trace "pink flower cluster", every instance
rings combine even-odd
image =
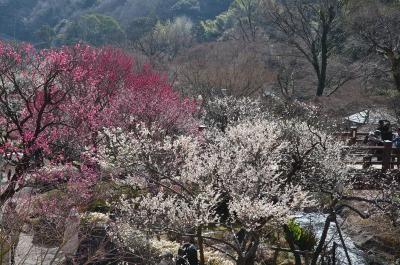
[[[70,155],[72,148],[79,153],[89,148],[95,153],[99,132],[108,127],[132,128],[139,122],[149,124],[156,123],[164,129],[176,131],[190,131],[196,128],[195,114],[198,110],[195,101],[182,97],[174,91],[167,78],[155,72],[148,65],[141,70],[135,69],[133,59],[121,50],[110,47],[96,48],[81,44],[69,47],[36,51],[31,45],[25,44],[16,45],[0,41],[0,132],[2,136],[0,143],[0,152],[4,154],[11,151],[21,153],[25,158],[17,171],[20,179],[25,174],[43,166],[45,159],[50,160],[50,164],[61,163],[71,163],[77,159],[81,162],[80,172],[72,174],[68,179],[68,186],[72,192],[80,193],[84,197],[90,196],[85,192],[99,177],[95,165],[88,166],[87,161],[82,162],[82,156]],[[48,171],[43,177],[48,181],[52,179],[58,181],[66,175]]]

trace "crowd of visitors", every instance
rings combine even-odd
[[[400,126],[394,132],[389,121],[385,120],[380,120],[378,126],[375,131],[371,132],[366,136],[364,140],[364,144],[371,146],[383,146],[386,141],[392,142],[392,148],[400,148]],[[382,161],[383,157],[383,150],[378,149],[376,150],[369,150],[368,155],[364,157],[364,163],[362,167],[367,168],[371,166],[371,158],[376,155],[377,161]],[[399,159],[398,155],[396,158],[392,157],[392,162],[397,161],[397,166],[399,167]]]
[[[377,128],[375,131],[371,132],[365,137],[364,142],[366,144],[373,146],[382,146],[385,140],[386,141],[392,141],[394,149],[395,148],[400,148],[400,127],[399,127],[394,131],[393,132],[392,127],[389,121],[385,120],[380,120]]]

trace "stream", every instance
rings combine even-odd
[[[319,213],[300,213],[294,216],[295,220],[303,227],[309,227],[311,222],[313,230],[319,239],[321,235],[327,215]],[[351,238],[342,229],[342,233],[351,261],[351,265],[366,265],[368,264],[366,260],[365,255],[361,250],[357,248]],[[336,256],[339,262],[338,264],[348,265],[347,259],[338,234],[335,224],[331,222],[330,228],[328,232],[327,241],[330,247],[332,246],[333,242],[336,242],[338,247],[337,248]],[[338,219],[339,225],[341,222],[340,217]]]

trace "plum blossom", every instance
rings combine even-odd
[[[142,226],[149,228],[156,232],[171,231],[180,234],[192,234],[211,225],[237,233],[238,229],[245,231],[246,237],[256,249],[259,241],[259,234],[266,227],[279,227],[286,223],[293,213],[315,203],[309,191],[308,181],[323,176],[332,180],[325,185],[331,185],[343,175],[345,170],[338,170],[342,164],[338,162],[340,154],[339,145],[328,135],[302,122],[294,121],[283,124],[273,118],[269,119],[262,115],[258,115],[239,120],[227,126],[224,131],[211,128],[205,131],[202,137],[195,135],[169,135],[157,127],[137,126],[133,131],[126,131],[121,128],[110,129],[106,133],[106,140],[99,155],[102,163],[122,174],[124,183],[140,189],[142,195],[132,200],[124,200],[120,207],[124,214],[121,218],[135,227]],[[251,258],[255,250],[245,249],[233,239],[224,242],[237,253],[237,260]],[[207,237],[211,242],[213,237]]]
[[[11,183],[1,197],[0,205],[16,192],[15,183],[24,179],[29,171],[33,171],[43,166],[46,159],[56,163],[70,163],[83,160],[80,154],[89,148],[95,155],[101,132],[110,127],[131,128],[142,122],[149,126],[153,123],[159,124],[162,128],[171,132],[184,132],[196,129],[196,121],[193,117],[197,109],[195,101],[182,97],[175,91],[164,76],[146,67],[142,70],[137,70],[131,57],[121,50],[110,47],[96,48],[81,44],[53,49],[35,50],[31,45],[0,42],[0,77],[2,81],[0,85],[0,124],[1,130],[0,153],[15,152],[23,155],[17,164],[16,173],[11,178]],[[94,179],[93,173],[80,175],[84,178]]]

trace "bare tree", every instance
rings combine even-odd
[[[351,29],[355,34],[359,41],[361,42],[359,46],[364,48],[367,55],[378,55],[379,62],[374,64],[375,69],[377,65],[381,68],[379,72],[387,76],[388,72],[393,85],[400,93],[400,29],[398,25],[400,24],[400,11],[398,3],[387,4],[388,1],[371,0],[373,1],[353,1],[349,8],[349,17]]]
[[[171,21],[167,21],[163,23],[159,21],[155,24],[154,28],[142,37],[136,40],[131,41],[131,47],[135,51],[139,51],[149,58],[152,62],[157,61],[173,60],[183,49],[190,47],[193,42],[193,36],[192,32],[193,24],[190,19],[183,17],[179,17]]]
[[[245,41],[252,42],[256,41],[259,29],[260,11],[262,0],[236,0],[234,3],[235,11],[237,19],[238,28],[241,33],[241,38]]]
[[[273,74],[270,70],[266,68],[263,59],[263,51],[261,46],[256,43],[248,43],[236,41],[229,41],[198,45],[179,56],[175,62],[177,66],[177,81],[180,87],[187,92],[196,95],[200,94],[206,99],[225,94],[235,96],[250,96],[259,95],[268,83],[272,83],[273,78]]]
[[[271,24],[276,32],[277,37],[295,48],[306,61],[311,64],[317,78],[316,96],[322,96],[332,81],[328,76],[328,67],[334,54],[335,50],[338,46],[339,39],[343,36],[339,28],[342,4],[341,0],[319,0],[315,1],[309,0],[295,0],[283,1],[279,4],[274,1],[266,0],[266,5],[265,10],[267,19],[271,20]],[[335,83],[340,85],[349,78],[344,78],[344,79]],[[334,91],[338,90],[333,88]]]

